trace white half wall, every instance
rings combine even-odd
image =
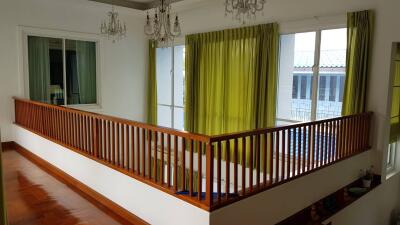
[[[126,22],[128,32],[126,38],[114,44],[105,37],[99,35],[100,22],[105,19],[112,6],[84,0],[0,0],[0,25],[1,29],[0,40],[0,127],[2,131],[2,141],[13,141],[11,126],[14,119],[14,110],[12,96],[24,97],[24,80],[22,39],[20,31],[21,27],[37,28],[51,30],[55,33],[60,32],[90,36],[100,40],[100,52],[98,82],[99,87],[100,107],[81,109],[93,111],[139,121],[145,121],[145,104],[147,60],[147,40],[143,32],[144,17],[141,12],[117,7],[121,19]]]
[[[90,159],[39,136],[16,125],[12,125],[15,132],[15,142],[22,146],[33,153],[91,188],[149,223],[153,225],[208,225],[210,213],[143,183]]]

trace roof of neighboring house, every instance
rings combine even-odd
[[[320,67],[329,68],[345,67],[346,63],[346,50],[323,50],[321,51],[320,62]],[[295,55],[294,63],[294,67],[301,68],[308,67],[312,67],[314,64],[314,51],[297,51]]]

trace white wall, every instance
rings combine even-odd
[[[105,38],[98,36],[100,23],[105,17],[111,6],[82,0],[0,0],[0,25],[1,29],[0,40],[0,127],[2,131],[2,141],[9,141],[13,139],[10,127],[14,116],[12,96],[23,96],[24,86],[23,73],[21,65],[23,57],[21,47],[22,38],[20,37],[19,26],[33,27],[59,30],[74,33],[81,33],[96,36],[101,39],[100,60],[101,70],[99,82],[101,108],[91,109],[90,110],[141,121],[145,120],[145,106],[147,55],[147,42],[143,30],[143,16],[137,11],[117,8],[122,18],[127,24],[128,33],[127,38],[114,44]]]
[[[15,141],[35,154],[96,191],[149,223],[153,225],[209,225],[209,212],[205,211],[186,202],[136,180],[117,171],[103,165],[41,137],[15,125],[12,125],[16,132]],[[101,174],[101,179],[98,178]]]
[[[216,211],[211,214],[211,223],[220,225],[230,224],[241,224],[245,221],[252,221],[245,224],[273,224],[299,210],[323,196],[334,191],[338,188],[357,178],[359,169],[367,167],[373,163],[377,172],[383,174],[385,184],[364,198],[362,204],[358,203],[336,215],[334,219],[334,224],[388,224],[388,220],[391,210],[399,204],[400,180],[397,176],[393,176],[389,181],[385,182],[386,173],[385,166],[383,162],[386,156],[388,136],[388,98],[392,42],[400,40],[400,30],[397,25],[400,20],[400,1],[394,0],[268,0],[264,16],[258,15],[256,21],[250,24],[280,22],[281,33],[298,32],[321,28],[334,28],[346,25],[346,13],[359,10],[374,9],[376,13],[375,37],[368,92],[368,102],[367,109],[374,112],[374,126],[371,138],[372,150],[368,154],[372,157],[355,157],[347,161],[276,188],[272,190]],[[232,28],[241,26],[229,17],[224,17],[224,10],[223,1],[210,1],[196,8],[180,12],[183,26],[182,30],[187,34]],[[381,210],[372,210],[364,204],[372,204],[374,209],[378,208]]]

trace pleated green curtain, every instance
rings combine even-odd
[[[186,36],[185,81],[185,131],[214,135],[266,127],[275,125],[278,60],[279,37],[277,24],[267,24],[256,26],[190,35]]]
[[[48,38],[45,38],[33,36],[28,36],[28,49],[29,83],[29,91],[31,100],[43,102],[47,103],[51,103],[50,100],[50,63],[49,46],[49,42]]]
[[[147,94],[148,98],[147,103],[147,123],[155,125],[157,125],[157,87],[156,66],[156,42],[150,39],[149,44],[149,49],[148,56],[149,54],[148,75],[148,89]]]
[[[392,102],[391,106],[390,131],[390,143],[395,143],[400,135],[400,48],[398,45],[397,49],[397,52],[396,57],[394,63],[394,70],[392,88]]]
[[[96,77],[96,46],[94,42],[76,41],[77,66],[77,73],[79,85],[79,98],[80,104],[93,104],[97,103]]]
[[[346,71],[346,78],[343,101],[342,111],[342,115],[349,115],[364,112],[365,110],[367,85],[370,63],[372,39],[373,37],[373,32],[374,16],[372,11],[363,11],[357,12],[348,13],[347,18],[347,48]]]

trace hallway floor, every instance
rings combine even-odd
[[[10,150],[3,152],[3,162],[5,187],[9,220],[9,225],[90,225],[101,225],[130,224],[116,214],[100,205],[95,201],[88,197],[72,189],[49,174],[15,151]]]

